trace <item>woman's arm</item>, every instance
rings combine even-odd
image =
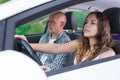
[[[49,53],[55,53],[56,54],[61,53],[65,53],[76,52],[77,46],[79,45],[79,41],[78,40],[74,40],[72,41],[67,43],[59,44],[42,44],[34,43],[30,43],[31,46],[35,51]]]
[[[29,43],[34,50],[39,52],[52,53],[58,54],[59,53],[67,53],[76,52],[77,47],[79,44],[79,40],[74,40],[67,43],[59,44],[45,44],[33,43]],[[15,39],[16,38],[22,39],[28,42],[27,38],[23,35],[15,35]]]

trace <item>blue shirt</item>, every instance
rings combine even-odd
[[[65,64],[65,61],[68,54],[64,53],[60,54],[50,54],[39,52],[37,52],[37,54],[39,57],[40,60],[43,56],[44,58],[42,59],[46,59],[42,61],[44,61],[44,65],[50,67],[51,70],[55,70],[59,68],[62,68],[63,64]],[[62,32],[57,38],[54,42],[55,43],[61,44],[62,43],[66,43],[70,41],[71,41],[68,35],[64,32]],[[40,39],[39,43],[48,43],[51,37],[51,33],[47,32],[47,33],[43,35]]]

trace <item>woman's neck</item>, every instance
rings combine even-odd
[[[90,50],[93,50],[94,48],[94,46],[97,42],[98,41],[94,38],[90,38],[89,41],[90,46]]]

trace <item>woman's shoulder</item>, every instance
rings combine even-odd
[[[110,57],[115,55],[115,52],[112,48],[108,47],[106,48],[107,50],[103,52],[103,53],[99,55],[99,58],[105,58]]]

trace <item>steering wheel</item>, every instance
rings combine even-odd
[[[25,40],[19,39],[15,39],[14,48],[16,50],[22,52],[26,55],[28,56],[34,60],[40,65],[42,65],[42,64],[39,58],[36,53],[32,48]]]

